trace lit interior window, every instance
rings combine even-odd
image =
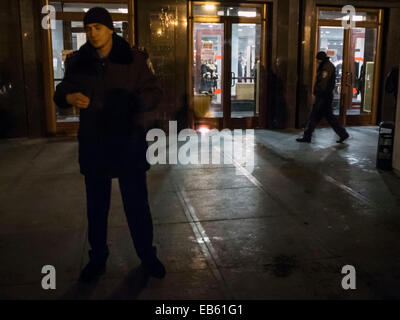
[[[215,5],[213,4],[207,4],[206,3],[205,8],[207,11],[211,11],[215,10]]]
[[[247,17],[256,17],[256,12],[242,11],[238,11],[238,16]]]

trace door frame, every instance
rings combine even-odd
[[[204,125],[212,129],[221,129],[225,128],[234,129],[264,128],[266,124],[266,105],[260,102],[266,101],[266,83],[265,76],[267,65],[267,52],[266,47],[267,39],[266,35],[267,11],[267,3],[208,2],[202,1],[188,1],[188,31],[189,35],[188,56],[188,73],[189,79],[187,89],[189,100],[188,125],[194,129]],[[194,23],[223,23],[224,27],[224,42],[222,51],[224,54],[224,59],[222,79],[222,94],[223,114],[223,118],[199,118],[195,116],[194,109],[194,95],[193,91],[194,85],[193,60],[194,52],[193,43],[194,37],[193,33],[194,27]],[[261,26],[260,51],[260,83],[259,104],[260,108],[258,116],[253,117],[231,118],[231,49],[232,27],[233,23],[241,23],[258,24]],[[205,4],[207,3],[224,6],[245,7],[256,7],[261,9],[261,18],[254,18],[227,16],[201,15],[197,16],[193,15],[193,4]]]
[[[376,125],[379,92],[379,84],[381,61],[382,33],[383,19],[383,9],[378,9],[355,7],[360,12],[366,12],[377,13],[377,21],[355,21],[355,28],[377,28],[376,50],[373,85],[374,83],[372,102],[372,110],[370,115],[346,115],[348,105],[353,93],[349,93],[353,89],[342,90],[348,86],[346,77],[343,76],[348,69],[349,71],[348,62],[349,47],[351,38],[350,29],[344,29],[343,42],[342,76],[341,81],[340,104],[340,111],[337,117],[341,125]],[[329,26],[336,27],[342,27],[342,20],[325,20],[319,19],[319,11],[341,11],[341,7],[323,6],[316,6],[316,34],[314,48],[314,57],[318,50],[319,40],[320,36],[319,27]],[[313,59],[313,73],[312,84],[314,84],[316,79],[316,66],[315,59]]]

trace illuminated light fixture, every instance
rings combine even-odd
[[[205,125],[200,125],[197,129],[197,131],[201,133],[202,134],[207,134],[210,130],[209,126]]]
[[[257,13],[256,12],[242,11],[238,11],[238,16],[247,17],[256,17]]]
[[[83,11],[86,12],[90,9],[88,8],[83,8]]]
[[[128,9],[126,8],[118,8],[118,11],[122,13],[128,13]]]
[[[161,36],[162,34],[162,29],[160,28],[158,29],[157,30],[157,35]]]
[[[356,21],[364,21],[365,19],[365,17],[364,16],[360,16],[356,15],[357,16],[353,16],[353,20]]]
[[[211,11],[215,10],[215,5],[213,4],[207,4],[206,3],[205,8],[207,11]]]
[[[352,21],[364,21],[365,19],[365,17],[363,16],[358,15],[354,15],[353,17],[352,15]],[[350,19],[349,15],[345,15],[347,16],[343,16],[342,18],[335,19],[338,20],[346,20],[344,21],[348,20],[347,21]]]
[[[159,17],[161,23],[161,27],[163,34],[170,26],[174,25],[178,25],[178,19],[176,18],[174,13],[172,13],[168,5],[168,8],[161,8],[161,14],[160,12]]]

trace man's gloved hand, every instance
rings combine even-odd
[[[90,102],[90,99],[82,93],[79,92],[77,93],[68,94],[67,93],[66,98],[67,103],[73,106],[80,108],[86,109],[88,106]]]

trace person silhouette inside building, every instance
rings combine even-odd
[[[316,57],[318,64],[316,79],[313,92],[315,98],[315,102],[313,106],[312,111],[307,122],[303,137],[295,139],[299,142],[311,142],[312,134],[318,124],[324,117],[339,137],[338,143],[341,143],[346,140],[349,136],[345,128],[341,126],[336,118],[333,114],[332,107],[333,95],[333,91],[335,87],[335,66],[330,62],[328,57],[325,52],[321,51],[317,53]]]
[[[133,243],[144,270],[151,276],[162,279],[167,271],[156,255],[156,248],[153,244],[153,228],[147,193],[146,172],[150,167],[146,159],[147,143],[145,137],[144,113],[157,107],[162,97],[162,92],[147,54],[135,47],[131,47],[128,42],[113,31],[113,21],[108,11],[100,7],[93,7],[84,15],[84,26],[87,38],[87,42],[67,57],[65,74],[62,82],[57,85],[54,97],[55,103],[61,108],[77,107],[80,111],[80,121],[78,134],[80,171],[85,176],[87,207],[89,251],[89,262],[81,272],[79,280],[85,282],[92,282],[105,272],[109,251],[107,243],[107,223],[110,204],[111,182],[113,178],[118,178],[125,212]]]

